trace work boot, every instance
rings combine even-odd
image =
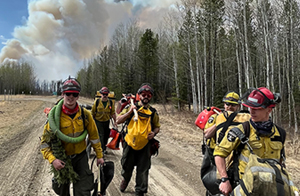
[[[123,192],[125,191],[128,185],[128,182],[125,181],[125,179],[123,179],[120,185],[120,191]]]

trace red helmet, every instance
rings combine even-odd
[[[252,90],[250,94],[249,93],[245,93],[247,94],[245,97],[245,95],[242,97],[247,99],[242,101],[244,102],[242,103],[244,106],[256,109],[267,108],[273,108],[276,106],[274,105],[278,103],[281,101],[280,94],[276,93],[274,94],[268,89],[264,87],[260,87],[260,88]]]
[[[79,82],[74,78],[70,78],[72,77],[70,75],[69,78],[64,81],[62,87],[62,92],[65,93],[69,92],[70,93],[79,93],[81,91],[81,87]]]
[[[106,87],[102,87],[100,91],[99,91],[102,95],[104,92],[104,94],[108,93],[107,94],[110,92],[108,88]]]
[[[139,88],[137,93],[139,94],[144,91],[150,91],[152,95],[154,94],[154,90],[152,88],[149,84],[143,83],[140,88]]]

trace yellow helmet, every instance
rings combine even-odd
[[[229,92],[224,96],[222,101],[225,103],[240,104],[239,98],[240,98],[238,94],[232,91],[233,92]]]

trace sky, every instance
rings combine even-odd
[[[70,75],[75,77],[77,72],[84,64],[84,59],[88,59],[100,49],[100,47],[107,43],[116,26],[122,22],[124,23],[131,18],[139,18],[141,27],[155,29],[168,9],[175,4],[177,0],[27,0],[0,0],[0,63],[5,63],[15,61],[21,59],[31,63],[34,67],[36,76],[40,81],[47,80],[47,81],[65,79]]]

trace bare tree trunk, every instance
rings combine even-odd
[[[248,40],[247,29],[246,12],[246,0],[244,0],[244,11],[243,15],[244,29],[244,34],[245,50],[245,72],[247,88],[251,87],[250,86],[250,82],[249,67],[249,55]]]
[[[286,55],[287,53],[286,57],[287,55],[286,63],[286,67],[284,68],[288,69],[286,71],[286,75],[288,90],[287,88],[288,92],[288,108],[289,124],[289,128],[291,128],[291,90],[289,78],[290,76],[289,77],[288,63],[290,62],[289,55],[289,49],[288,38],[286,38],[286,53],[287,51]]]
[[[193,70],[192,60],[191,53],[190,42],[191,38],[190,40],[190,35],[187,36],[189,36],[188,41],[189,39],[188,46],[188,54],[189,62],[191,82],[192,91],[193,103],[193,111],[196,115],[197,111],[197,100],[196,93],[195,82]]]
[[[204,67],[204,88],[205,102],[205,106],[208,106],[208,99],[207,86],[208,88],[207,79],[207,61],[206,46],[206,33],[204,29],[203,38],[203,44],[204,42],[203,51]]]
[[[240,61],[239,55],[239,51],[238,36],[237,30],[235,27],[235,35],[236,51],[236,56],[238,68],[238,79],[239,91],[239,95],[242,96],[242,73]],[[242,108],[243,110],[243,105]]]
[[[194,5],[194,17],[195,21],[194,32],[195,47],[196,57],[196,71],[197,85],[198,95],[198,99],[196,97],[196,101],[198,100],[198,108],[196,108],[196,113],[201,111],[200,94],[200,78],[199,73],[200,75],[199,70],[199,53],[198,44],[197,27],[197,23],[196,19],[197,21],[196,12],[196,5]]]
[[[269,76],[270,70],[269,72],[270,68],[269,57],[268,40],[268,26],[267,22],[268,24],[266,13],[265,1],[262,1],[263,5],[262,7],[263,7],[262,11],[261,15],[262,13],[263,25],[263,29],[264,41],[265,47],[266,63],[266,86],[269,90],[270,88],[270,83]]]
[[[173,56],[172,54],[173,58],[173,62],[174,74],[175,82],[176,96],[178,100],[177,103],[178,110],[181,111],[180,104],[180,96],[179,89],[178,80],[177,69],[178,65],[177,64],[177,60],[176,58],[174,46],[173,46],[172,50]]]
[[[294,29],[293,28],[293,19],[291,15],[290,16],[290,29],[291,51],[291,72],[292,76],[291,87],[291,98],[293,111],[294,119],[295,133],[297,133],[298,129],[297,120],[296,109],[294,97],[294,86],[293,84],[295,80],[294,58],[294,54],[293,33]]]

